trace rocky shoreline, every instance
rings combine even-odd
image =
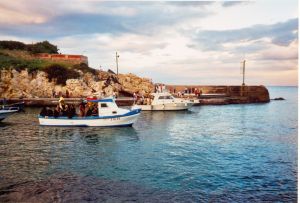
[[[28,70],[24,70],[18,71],[14,69],[5,69],[0,71],[0,98],[19,98],[23,99],[24,98],[32,99],[37,98],[49,98],[53,97],[53,94],[61,94],[73,98],[80,98],[89,97],[95,94],[111,95],[115,93],[120,96],[131,96],[136,93],[147,95],[154,91],[154,86],[150,79],[145,78],[141,78],[133,74],[121,74],[117,75],[104,71],[98,71],[94,74],[89,72],[85,73],[79,70],[78,71],[80,77],[76,79],[67,79],[65,85],[57,84],[55,80],[49,80],[45,71],[38,71],[30,73]]]
[[[96,74],[79,72],[80,78],[67,80],[65,85],[59,85],[47,78],[47,74],[42,71],[31,73],[26,70],[17,71],[16,69],[0,70],[0,98],[6,98],[9,103],[24,101],[26,106],[52,106],[57,104],[57,98],[53,98],[54,94],[61,94],[65,97],[68,93],[66,100],[71,103],[78,104],[82,98],[89,97],[96,94],[109,95],[117,94],[118,98],[116,103],[121,106],[128,106],[133,104],[132,96],[135,93],[148,97],[154,90],[155,84],[149,79],[145,78],[141,78],[133,74],[121,74],[117,75],[113,73],[104,71],[96,71]],[[199,101],[199,105],[217,105],[234,104],[257,103],[265,103],[270,101],[268,89],[264,86],[201,86],[167,85],[166,88],[175,94],[179,91],[184,91],[184,89],[190,89],[197,88],[201,90],[203,94],[197,99],[193,94],[189,95],[185,95],[185,97]]]

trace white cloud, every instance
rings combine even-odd
[[[254,25],[259,24],[263,27],[270,24],[270,22],[279,23],[296,16],[289,10],[294,10],[290,5],[282,6],[282,13],[271,13],[277,10],[277,6],[272,3],[252,2],[248,4],[238,4],[224,9],[220,3],[216,3],[198,6],[188,5],[183,6],[158,3],[157,5],[131,6],[127,3],[123,4],[114,1],[111,5],[107,2],[78,0],[70,2],[66,1],[37,2],[25,5],[25,1],[17,0],[6,6],[2,15],[7,16],[13,15],[21,10],[21,17],[16,14],[10,23],[22,24],[31,23],[42,23],[57,16],[69,14],[93,14],[122,15],[125,19],[132,18],[132,22],[120,19],[120,23],[130,30],[120,31],[116,33],[105,30],[103,32],[95,30],[80,34],[74,34],[59,36],[48,40],[57,45],[63,53],[82,54],[89,56],[90,67],[99,68],[100,64],[104,69],[115,69],[115,52],[118,51],[120,55],[119,62],[120,72],[126,73],[131,72],[141,76],[153,78],[153,82],[162,82],[174,84],[233,84],[237,85],[241,83],[240,62],[246,53],[247,64],[246,80],[247,84],[279,84],[284,85],[297,83],[297,64],[298,39],[281,46],[273,43],[271,36],[274,31],[270,31],[270,36],[261,35],[257,37],[253,36],[239,39],[240,34],[234,31],[243,27],[250,28]],[[195,46],[195,41],[187,31],[195,33],[197,28],[201,31],[208,29],[214,32],[218,32],[222,38],[222,30],[227,30],[239,40],[231,40],[230,36],[225,36],[227,40],[221,40],[216,43],[221,45],[222,49],[213,48],[208,50],[201,50],[201,46]],[[12,35],[3,35],[0,39],[10,39],[24,41],[29,43],[37,40],[29,37],[19,37]],[[211,40],[217,40],[208,34],[206,40],[197,40],[198,44],[203,45]],[[267,7],[273,7],[265,14],[260,13]],[[162,18],[160,23],[160,16],[168,15],[166,19]],[[135,14],[139,17],[140,13],[142,18],[134,19]],[[56,32],[55,27],[46,28]],[[88,23],[89,17],[84,22]],[[253,12],[257,12],[254,16]]]

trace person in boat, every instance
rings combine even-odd
[[[64,110],[65,102],[63,97],[61,96],[59,99],[59,107],[62,112]]]
[[[74,105],[70,104],[72,105],[69,105],[69,107],[67,111],[67,117],[70,119],[75,116],[75,110]]]
[[[53,116],[53,112],[52,109],[51,109],[48,107],[46,107],[47,112],[46,115],[47,116]]]
[[[92,116],[98,116],[98,106],[96,105],[95,104],[92,112]]]
[[[55,118],[56,118],[60,116],[60,109],[58,104],[54,110],[53,115]]]
[[[62,116],[67,116],[68,115],[69,107],[66,103],[65,105],[61,106],[63,107],[62,112]]]
[[[92,102],[88,102],[87,104],[86,113],[85,111],[85,116],[91,116],[93,111],[94,106]]]
[[[83,101],[84,100],[82,100],[79,106],[80,116],[80,117],[84,117],[85,113],[85,105]]]
[[[43,107],[40,113],[40,116],[44,116],[43,117],[47,116],[47,111],[46,107]]]

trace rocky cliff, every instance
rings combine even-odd
[[[38,71],[30,73],[26,70],[16,71],[18,70],[13,69],[0,70],[0,97],[11,98],[33,98],[44,97],[42,98],[52,97],[53,91],[57,93],[61,92],[64,96],[67,90],[71,97],[86,97],[101,92],[107,96],[111,95],[115,92],[120,95],[131,96],[135,91],[146,95],[152,92],[154,88],[151,79],[141,78],[133,74],[121,74],[117,75],[103,71],[97,71],[96,74],[79,72],[81,76],[77,79],[69,79],[66,81],[66,85],[58,85],[55,81],[49,81],[47,74],[43,71]]]

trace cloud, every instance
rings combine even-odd
[[[254,84],[276,83],[276,80],[280,80],[280,84],[297,83],[294,75],[297,71],[298,57],[298,19],[286,12],[280,13],[265,13],[271,7],[276,7],[275,3],[262,3],[256,2],[250,3],[242,1],[223,3],[207,1],[167,2],[154,2],[78,0],[69,1],[63,0],[42,1],[38,0],[16,0],[0,3],[0,38],[6,40],[19,40],[28,43],[44,40],[48,40],[59,47],[61,52],[73,54],[83,54],[88,56],[91,67],[97,68],[101,65],[103,69],[115,69],[115,51],[119,51],[120,57],[119,66],[122,73],[132,72],[140,76],[153,78],[153,82],[163,82],[177,84],[241,84],[240,63],[246,53],[247,65],[247,83]],[[257,15],[253,20],[253,13],[263,11],[264,15]],[[241,15],[240,10],[249,10],[248,15]],[[286,11],[290,9],[291,4],[286,4],[283,10]],[[279,23],[280,19],[290,19]]]
[[[168,1],[170,2],[166,2],[164,3],[169,5],[183,7],[185,6],[186,7],[200,7],[204,8],[203,7],[211,5],[217,3],[213,1]]]
[[[222,6],[225,7],[230,7],[238,5],[247,4],[250,2],[248,1],[226,1],[222,3]]]
[[[288,46],[292,42],[297,39],[298,36],[296,31],[298,30],[298,19],[291,19],[287,21],[270,25],[257,25],[250,27],[239,29],[218,31],[214,30],[204,30],[198,29],[193,37],[196,44],[189,46],[194,46],[198,45],[201,49],[206,50],[216,50],[214,49],[220,50],[224,49],[224,43],[238,43],[242,42],[255,41],[261,39],[267,39],[265,38],[271,39],[272,43],[282,46]]]
[[[189,5],[193,4],[202,5],[208,5],[212,3],[208,2],[176,2],[172,3],[156,2],[118,2],[96,1],[89,1],[75,0],[71,3],[68,1],[62,1],[54,0],[50,2],[33,0],[30,5],[24,0],[17,0],[12,3],[6,3],[2,13],[0,15],[4,20],[0,22],[0,34],[7,35],[12,35],[25,36],[30,35],[39,38],[52,38],[71,35],[78,35],[88,33],[110,33],[118,35],[124,33],[136,33],[146,35],[151,35],[165,28],[173,26],[188,19],[204,17],[211,14],[206,8],[189,6],[185,8],[185,12],[183,12],[181,7],[172,5],[184,4]]]

